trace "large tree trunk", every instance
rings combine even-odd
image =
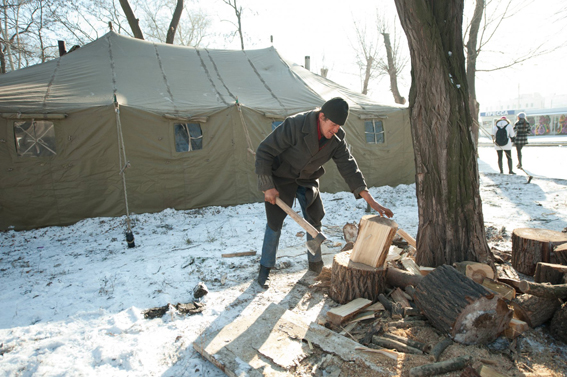
[[[466,70],[469,95],[469,105],[473,121],[472,128],[473,140],[477,148],[478,146],[479,130],[479,119],[478,121],[479,105],[476,96],[476,89],[475,85],[476,73],[476,63],[479,51],[477,49],[478,34],[485,4],[485,0],[476,0],[476,4],[471,23],[467,45],[467,61]]]
[[[133,11],[130,5],[128,0],[119,0],[126,17],[131,28],[135,38],[140,39],[144,39],[142,32],[139,25],[139,21],[135,16]]]
[[[176,32],[179,22],[183,9],[183,0],[178,0],[177,3],[167,34],[166,40],[166,44],[173,44]]]
[[[400,93],[398,87],[397,77],[398,73],[395,65],[393,53],[390,38],[388,33],[382,33],[384,40],[384,44],[386,49],[387,57],[388,69],[388,73],[390,80],[390,87],[396,103],[401,104],[405,104],[406,100]]]
[[[474,144],[471,134],[472,119],[468,103],[468,94],[462,36],[463,1],[405,0],[395,0],[400,20],[408,40],[412,65],[412,83],[409,99],[410,118],[416,165],[416,185],[419,213],[419,227],[417,237],[417,254],[416,261],[419,265],[433,267],[467,260],[493,264],[485,235],[481,201],[479,191],[479,175]]]

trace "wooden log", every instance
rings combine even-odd
[[[546,263],[544,262],[537,263],[534,278],[535,283],[544,283],[546,282],[552,284],[565,284],[565,275],[567,272],[567,265]]]
[[[393,349],[402,352],[412,354],[416,354],[420,355],[424,353],[422,350],[415,348],[411,346],[406,343],[403,343],[394,339],[387,338],[374,335],[372,338],[372,342],[376,345],[390,349]]]
[[[527,323],[532,329],[539,326],[551,319],[555,312],[561,304],[558,298],[545,298],[527,294],[523,294],[510,301],[510,303],[514,310],[514,316]]]
[[[427,364],[416,367],[411,368],[409,372],[409,377],[426,377],[433,376],[446,373],[463,369],[472,363],[472,357],[468,355],[464,356],[461,356],[440,362],[429,364]]]
[[[362,298],[357,298],[344,305],[330,309],[327,313],[327,317],[331,323],[335,325],[339,325],[353,317],[364,309],[372,304],[372,301]]]
[[[343,228],[343,233],[345,241],[348,243],[350,242],[354,244],[357,238],[358,234],[358,227],[353,223],[347,223]]]
[[[398,354],[394,351],[389,350],[385,349],[377,349],[366,347],[356,347],[355,350],[363,351],[373,353],[378,353],[388,357],[394,360],[397,360],[398,356]]]
[[[552,298],[556,298],[563,299],[567,298],[567,284],[551,285],[552,284],[533,283],[528,281],[522,280],[519,285],[519,290],[522,292],[541,297]]]
[[[399,288],[395,288],[390,295],[394,301],[400,304],[401,304],[402,308],[411,308],[411,305],[408,300],[405,296],[405,293]]]
[[[433,347],[430,353],[430,357],[429,357],[431,361],[438,361],[441,355],[444,351],[444,350],[454,343],[453,342],[450,338],[446,337],[448,338],[444,338]]]
[[[491,266],[481,263],[469,261],[464,261],[462,262],[455,263],[455,268],[460,272],[471,279],[479,284],[482,284],[483,280],[487,277],[493,280],[495,275]]]
[[[555,263],[556,259],[555,255],[552,255],[553,247],[567,242],[567,234],[556,231],[545,229],[519,228],[512,231],[512,265],[517,271],[530,276],[534,275],[536,266],[538,262]]]
[[[504,278],[500,278],[497,280],[508,285],[516,289],[517,290],[519,290],[521,280],[520,282],[520,280]]]
[[[383,294],[381,292],[378,297],[379,302],[384,306],[384,308],[390,312],[392,312],[393,303]]]
[[[517,318],[512,318],[512,319],[509,324],[509,327],[505,330],[503,334],[509,339],[513,340],[514,339],[529,329],[529,325],[527,324],[528,323]]]
[[[564,244],[557,245],[554,249],[554,255],[556,256],[557,262],[558,263],[563,265],[567,265],[567,243],[562,243]]]
[[[461,274],[454,267],[447,265],[437,267],[433,272],[423,278],[415,290],[414,300],[417,306],[429,320],[432,325],[439,330],[448,334],[456,341],[463,344],[482,344],[494,341],[501,332],[507,327],[512,317],[512,312],[508,307],[504,299],[491,293],[481,285]]]
[[[393,221],[378,215],[365,215],[361,219],[357,238],[350,258],[353,262],[362,263],[374,267],[383,267],[388,253],[389,248],[398,228],[397,223]]]
[[[499,282],[489,278],[484,278],[482,284],[486,288],[495,293],[498,294],[508,301],[516,297],[516,290],[511,286],[502,282]]]
[[[365,298],[374,302],[378,299],[378,295],[384,291],[386,279],[386,268],[375,268],[361,263],[357,263],[350,260],[350,251],[337,253],[334,257],[331,272],[331,285],[329,291],[330,298],[339,303],[344,304],[358,298]]]
[[[407,271],[403,270],[394,267],[388,266],[386,273],[386,280],[387,284],[396,287],[405,288],[410,285],[415,286],[420,282],[423,277],[422,275],[415,275]]]
[[[551,333],[556,339],[560,340],[565,343],[567,343],[567,303],[564,303],[555,313],[551,321],[550,327]]]

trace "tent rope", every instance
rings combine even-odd
[[[238,101],[238,97],[236,100],[236,104],[240,117],[244,132],[248,146],[247,151],[253,155],[256,155],[256,152],[254,151],[249,133],[243,114],[240,104]]]
[[[114,105],[116,117],[117,133],[119,149],[119,165],[121,168],[119,174],[121,175],[123,184],[124,194],[126,213],[126,219],[127,231],[126,236],[129,247],[133,247],[134,242],[131,227],[131,221],[130,217],[128,201],[126,180],[125,175],[125,170],[130,166],[130,162],[127,160],[120,116],[120,109],[115,95],[114,100]]]

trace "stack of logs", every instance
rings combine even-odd
[[[434,268],[418,267],[411,258],[401,258],[402,269],[386,262],[389,250],[396,233],[405,239],[415,253],[416,241],[389,219],[368,215],[362,218],[355,236],[350,223],[348,233],[345,226],[345,238],[353,249],[343,251],[334,257],[331,273],[329,295],[335,301],[346,306],[359,299],[366,299],[368,304],[380,302],[395,315],[403,318],[407,311],[418,311],[436,328],[453,340],[463,344],[485,344],[493,341],[502,334],[512,339],[528,329],[536,327],[551,319],[552,332],[561,340],[567,341],[567,307],[560,302],[567,297],[567,234],[539,229],[515,229],[512,235],[512,266],[519,272],[534,277],[535,282],[496,276],[491,266],[473,262],[462,262],[451,266],[445,265]],[[386,286],[395,288],[392,293],[403,289],[414,304],[388,304],[389,300],[385,299]],[[331,322],[339,323],[363,309],[351,311],[346,315],[332,318],[333,312],[328,315]]]

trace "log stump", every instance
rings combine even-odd
[[[567,343],[567,303],[564,303],[555,313],[551,321],[550,327],[551,333],[555,338],[564,342]]]
[[[547,321],[552,318],[557,309],[560,307],[561,303],[558,298],[550,298],[540,297],[528,294],[522,294],[510,301],[511,304],[514,310],[514,316],[527,323],[532,328],[538,327]]]
[[[554,249],[554,253],[557,259],[557,263],[561,264],[562,265],[567,265],[567,243],[562,243],[564,244],[559,245]]]
[[[335,255],[332,266],[331,275],[331,283],[329,295],[336,303],[345,304],[357,298],[365,298],[376,302],[380,293],[384,292],[386,281],[386,267],[372,267],[362,263],[354,262],[350,260],[350,251],[345,251]]]
[[[567,265],[558,264],[554,264],[539,262],[536,267],[534,278],[535,283],[565,284],[566,282],[565,277],[567,273]]]
[[[484,344],[494,341],[502,331],[507,328],[513,313],[508,307],[503,298],[490,292],[486,288],[463,275],[450,265],[444,265],[437,268],[422,279],[415,289],[414,300],[417,306],[428,319],[434,327],[447,334],[455,341],[464,344]]]
[[[556,231],[545,229],[519,228],[512,231],[512,265],[517,271],[530,276],[534,275],[537,262],[556,263],[557,259],[553,253],[553,247],[567,242],[567,234]]]

